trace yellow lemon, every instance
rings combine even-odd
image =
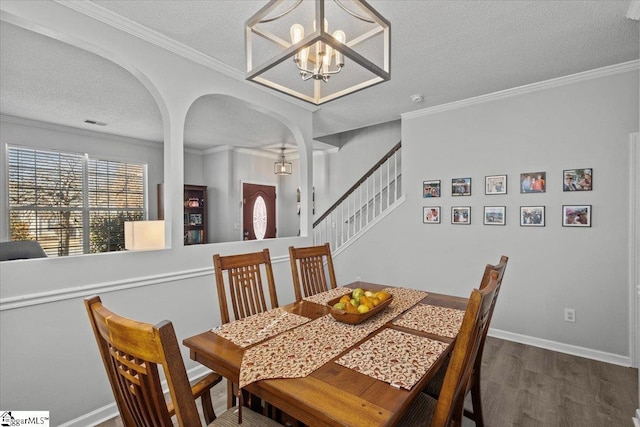
[[[367,313],[370,309],[367,305],[363,304],[362,303],[359,307],[358,305],[357,311],[362,314]]]

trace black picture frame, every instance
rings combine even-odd
[[[574,169],[563,170],[563,192],[582,191],[592,191],[593,187],[593,168],[576,168]]]
[[[485,225],[506,225],[506,206],[484,206],[483,223]]]
[[[438,224],[442,221],[440,219],[441,207],[439,206],[423,206],[423,223],[428,224]]]
[[[451,223],[457,225],[471,225],[471,206],[452,206],[451,209]]]
[[[520,226],[535,227],[545,227],[545,206],[520,206]]]
[[[539,193],[546,193],[546,172],[527,172],[520,174],[520,193],[524,194]]]
[[[423,198],[428,198],[441,197],[441,180],[428,180],[423,182]]]
[[[471,177],[465,178],[456,178],[452,179],[452,185],[451,190],[452,192],[452,196],[471,196]]]
[[[591,227],[592,205],[562,205],[562,227]]]
[[[485,177],[485,194],[488,195],[507,194],[507,174],[503,175],[493,175]]]

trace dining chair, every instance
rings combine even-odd
[[[469,390],[471,394],[472,406],[472,411],[465,409],[464,414],[466,417],[474,421],[477,427],[484,427],[481,398],[480,383],[482,359],[483,351],[489,327],[504,275],[509,257],[502,255],[497,265],[486,264],[480,284],[480,289],[484,289],[489,284],[492,272],[497,272],[497,285],[494,297],[490,308],[487,325],[483,332],[479,349],[476,358],[469,386]],[[450,359],[447,359],[423,391],[432,397],[438,399],[442,387]]]
[[[213,255],[213,260],[220,312],[222,325],[231,322],[226,288],[228,290],[235,321],[268,310],[263,287],[262,269],[265,273],[271,308],[278,308],[278,303],[269,250],[265,249],[260,252],[223,256],[217,254]],[[229,408],[235,405],[236,399],[237,386],[228,379],[227,386],[227,407]],[[227,271],[227,282],[225,282],[224,271]]]
[[[238,424],[237,408],[233,408],[216,417],[212,404],[210,391],[212,387],[220,382],[222,378],[218,373],[211,373],[192,386],[189,382],[172,323],[166,320],[154,325],[119,316],[104,306],[99,295],[85,299],[85,305],[99,349],[123,423],[125,427],[166,427],[173,426],[173,416],[181,427],[202,426],[195,402],[197,398],[201,398],[204,418],[208,426],[229,426]],[[247,408],[242,408],[242,426],[279,426],[275,422]],[[169,389],[169,401],[165,400],[160,377],[160,369],[163,373]]]
[[[330,246],[328,242],[323,245],[317,246],[296,248],[292,246],[289,247],[289,251],[296,301],[301,301],[303,298],[332,289],[337,288],[337,281],[335,275]],[[325,272],[325,262],[327,267]],[[327,275],[329,279],[327,283]]]
[[[278,307],[278,303],[272,267],[268,248],[260,252],[242,254],[226,256],[214,255],[213,260],[222,324],[231,322],[226,289],[228,289],[235,320],[237,320]],[[267,307],[263,285],[262,270],[264,270],[266,277],[266,283],[270,300],[270,308]],[[225,285],[224,274],[225,270],[227,274],[227,282]]]
[[[407,412],[399,421],[398,426],[405,427],[419,427],[423,426],[438,427],[461,426],[464,407],[464,400],[469,389],[477,355],[482,343],[483,332],[487,327],[498,284],[498,271],[491,271],[489,281],[483,289],[474,289],[471,294],[451,356],[438,399],[432,397],[425,393],[419,393],[417,398],[413,401]]]

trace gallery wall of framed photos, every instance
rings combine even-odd
[[[548,208],[542,195],[548,191],[552,192],[563,193],[562,205],[557,207],[559,214],[557,220],[564,227],[591,227],[593,207],[586,192],[593,191],[593,168],[574,168],[551,174],[546,171],[534,170],[511,176],[511,180],[517,180],[511,186],[517,185],[518,189],[512,191],[520,195],[531,196],[531,204],[525,199],[520,199],[523,204],[519,206],[519,211],[507,214],[507,202],[499,197],[509,198],[508,189],[509,174],[495,175],[485,175],[483,183],[485,196],[498,196],[495,204],[484,204],[475,207],[474,212],[479,212],[482,220],[477,222],[487,226],[503,226],[508,224],[507,217],[511,217],[509,224],[513,223],[523,227],[543,227],[550,221],[554,222],[554,218],[547,218]],[[450,223],[454,225],[472,225],[472,203],[456,203],[466,196],[472,196],[472,177],[453,177],[451,181],[450,191],[446,190],[449,180],[435,179],[423,180],[422,197],[428,205],[423,206],[423,224],[441,224],[443,213],[450,212]],[[450,206],[444,206],[447,201],[451,201]],[[550,206],[550,210],[555,210],[556,206]],[[442,199],[442,204],[436,203]],[[442,182],[448,183],[443,187]]]

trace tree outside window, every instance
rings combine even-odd
[[[9,211],[11,240],[38,240],[49,256],[62,256],[111,251],[124,250],[124,221],[145,219],[146,215],[146,165],[91,159],[86,155],[48,151],[19,147],[9,147],[8,165],[9,177]]]

